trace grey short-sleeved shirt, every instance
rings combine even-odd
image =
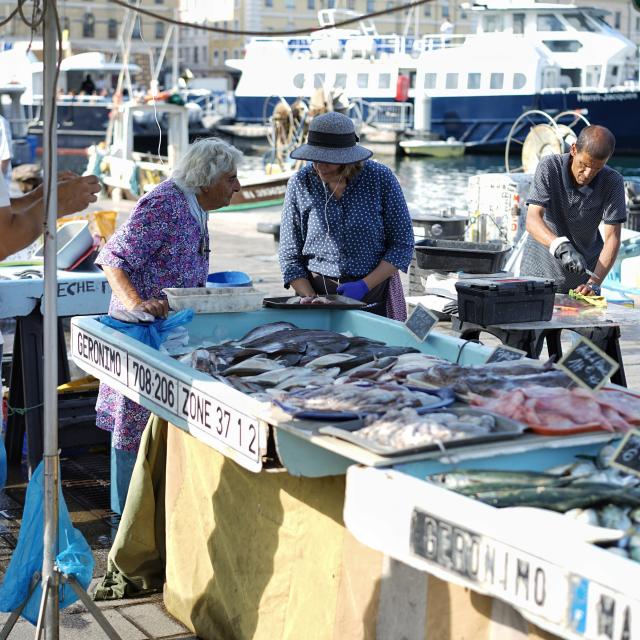
[[[544,157],[539,163],[527,200],[527,204],[539,205],[545,209],[544,222],[556,236],[566,236],[577,250],[584,256],[590,270],[594,269],[603,246],[603,241],[598,229],[600,223],[619,224],[626,220],[626,208],[623,176],[615,170],[605,165],[589,185],[578,187],[574,185],[570,172],[571,157],[569,153]],[[569,273],[564,269],[559,261],[549,254],[548,248],[529,237],[524,248],[521,270],[521,274],[555,279],[560,291],[565,291],[587,281],[588,276]]]

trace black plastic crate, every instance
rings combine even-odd
[[[530,322],[547,321],[551,319],[554,305],[555,287],[553,280],[518,278],[498,280],[461,280],[455,284],[458,295],[458,314],[461,321],[485,326],[490,325]]]
[[[511,249],[510,245],[499,242],[478,243],[465,241],[430,239],[426,239],[415,243],[415,249],[418,267],[424,269],[448,272],[483,273],[493,273],[501,271]]]

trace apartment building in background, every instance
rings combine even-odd
[[[127,11],[119,5],[94,0],[74,1],[58,0],[58,13],[65,40],[65,49],[75,54],[93,51],[103,52],[109,57],[115,54],[120,61],[121,46]],[[147,86],[151,70],[159,58],[169,26],[166,22],[138,14],[134,21],[132,16],[131,43],[131,61],[140,66],[142,72],[136,81],[143,86]],[[29,29],[17,16],[0,29],[0,40],[4,48],[11,46],[12,42],[29,40],[31,36]],[[143,0],[142,5],[147,9],[162,16],[177,18],[180,0]],[[16,6],[16,0],[0,0],[0,19],[5,18]],[[169,49],[164,65],[166,72],[171,70],[171,49]],[[41,50],[41,39],[37,37],[32,48],[37,56]],[[31,4],[24,6],[28,14],[31,10]]]

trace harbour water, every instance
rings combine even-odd
[[[374,154],[373,158],[387,165],[393,170],[401,185],[410,208],[423,213],[439,213],[444,209],[454,208],[459,212],[466,211],[466,194],[469,177],[482,173],[505,173],[504,157],[500,155],[468,155],[460,158],[440,159],[409,157],[396,158],[392,155]],[[614,156],[609,164],[625,176],[640,178],[640,157]],[[244,161],[246,167],[254,170],[262,167],[262,157],[246,155]]]

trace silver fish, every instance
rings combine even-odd
[[[306,363],[305,366],[313,368],[326,368],[355,358],[354,355],[343,353],[333,353],[320,356]]]
[[[283,365],[273,360],[259,356],[255,356],[225,369],[223,372],[224,375],[246,376],[255,375],[265,372],[283,368]]]
[[[608,504],[599,511],[599,520],[602,527],[621,530],[625,531],[631,529],[632,525],[631,521],[625,509],[612,504]]]
[[[288,322],[275,322],[256,327],[239,339],[234,342],[241,344],[248,343],[271,334],[290,329],[297,329],[298,327]]]

